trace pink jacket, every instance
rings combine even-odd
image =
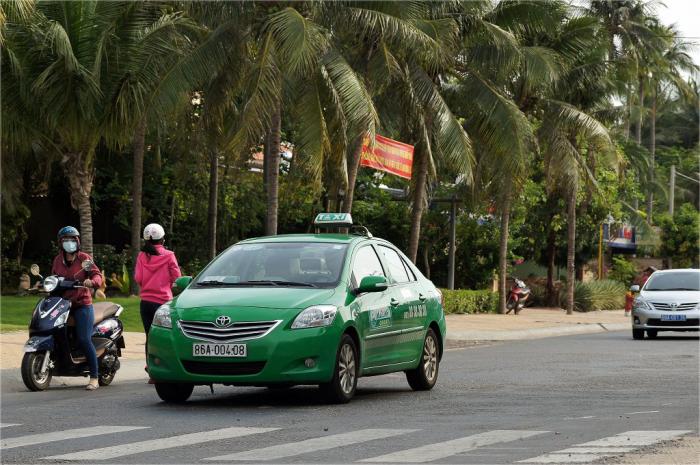
[[[172,284],[181,274],[176,258],[173,252],[164,248],[162,245],[154,245],[160,255],[149,255],[144,252],[140,252],[137,258],[135,273],[135,279],[140,288],[140,296],[142,300],[162,304],[172,299]]]

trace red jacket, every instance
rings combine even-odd
[[[88,272],[82,269],[82,262],[86,260],[92,260],[91,256],[81,251],[78,251],[72,263],[68,264],[65,260],[65,255],[62,251],[54,259],[51,272],[52,274],[63,277],[68,280],[76,280],[83,281],[88,278],[93,281],[93,288],[99,288],[102,284],[102,277],[101,272],[94,262],[91,268]],[[85,288],[74,289],[76,290],[65,291],[64,298],[71,300],[73,307],[92,304],[92,300],[91,289]]]

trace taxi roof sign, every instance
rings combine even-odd
[[[319,213],[316,217],[314,221],[314,225],[319,226],[344,226],[348,227],[353,225],[351,214],[347,213]]]

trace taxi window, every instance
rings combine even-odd
[[[417,280],[416,276],[411,267],[403,258],[401,258],[409,277],[411,281],[415,281]]]
[[[370,246],[365,246],[359,249],[354,259],[352,271],[355,286],[359,286],[360,281],[367,276],[385,276],[381,263],[374,249]]]
[[[383,255],[391,276],[396,283],[404,283],[409,281],[409,278],[403,263],[396,251],[380,244],[379,249]]]

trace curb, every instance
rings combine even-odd
[[[447,341],[460,342],[485,341],[495,341],[518,340],[535,339],[576,334],[581,334],[596,333],[610,331],[621,331],[631,328],[630,323],[582,323],[576,325],[557,327],[524,329],[515,331],[449,331],[448,328]]]

